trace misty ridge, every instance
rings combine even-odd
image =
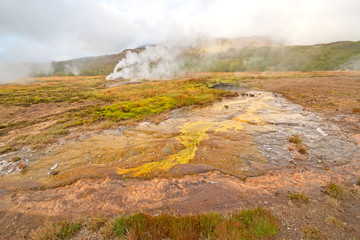
[[[185,73],[198,72],[215,72],[294,71],[303,71],[360,70],[360,42],[344,41],[325,44],[285,46],[266,37],[238,38],[233,39],[223,38],[212,39],[204,38],[173,40],[154,45],[148,45],[132,49],[127,49],[120,53],[95,57],[89,57],[58,62],[44,63],[22,63],[0,64],[0,84],[28,77],[50,76],[97,75],[107,75],[107,79],[128,79],[132,80],[147,79],[169,79]]]

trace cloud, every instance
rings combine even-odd
[[[360,2],[356,0],[320,0],[316,1],[306,0],[256,0],[252,1],[230,0],[155,0],[151,1],[139,0],[128,1],[108,0],[64,0],[60,1],[50,0],[45,1],[41,0],[22,1],[18,0],[0,0],[0,62],[62,60],[71,58],[120,52],[124,49],[148,43],[156,43],[174,39],[183,39],[197,35],[217,37],[269,36],[289,44],[307,44],[345,40],[360,40],[360,31],[358,30]]]

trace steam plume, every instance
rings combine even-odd
[[[119,61],[119,62],[115,67],[113,73],[107,76],[107,80],[122,78],[126,79],[130,79],[133,81],[140,79],[160,79],[169,78],[181,72],[182,67],[182,63],[179,59],[180,54],[181,55],[183,47],[175,42],[167,42],[158,45],[146,46],[144,51],[139,52],[127,51],[126,57]]]

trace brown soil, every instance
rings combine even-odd
[[[0,147],[22,135],[27,136],[34,135],[39,133],[43,130],[55,124],[58,120],[49,120],[45,121],[41,119],[59,114],[74,109],[79,109],[79,108],[96,104],[96,102],[92,101],[85,102],[81,102],[69,103],[64,102],[58,103],[42,103],[31,105],[27,107],[19,106],[12,106],[0,105],[0,123],[5,124],[15,124],[23,122],[35,122],[29,126],[19,127],[14,130],[10,131],[5,135],[0,135]]]
[[[119,214],[136,212],[140,209],[151,214],[170,213],[177,215],[203,213],[211,211],[224,212],[231,210],[256,206],[262,206],[272,209],[275,215],[279,218],[281,229],[277,239],[298,239],[302,236],[301,228],[306,225],[314,226],[325,232],[330,239],[344,239],[359,236],[360,223],[359,219],[360,190],[359,186],[354,185],[355,178],[360,175],[360,162],[357,161],[347,165],[335,168],[329,171],[322,171],[299,168],[285,171],[274,172],[257,177],[251,177],[242,182],[237,178],[214,171],[180,178],[144,180],[122,180],[110,177],[106,179],[82,179],[70,185],[51,189],[31,191],[13,192],[3,192],[1,197],[2,225],[9,225],[6,229],[7,235],[13,229],[11,238],[15,239],[20,236],[28,236],[28,231],[35,226],[28,223],[34,219],[40,224],[44,220],[39,216],[45,216],[55,219],[67,217],[80,217],[95,216],[99,214],[110,216]],[[354,197],[339,202],[335,208],[328,201],[326,195],[322,193],[322,186],[332,182],[345,183],[354,190]],[[293,203],[287,198],[291,192],[302,192],[310,196],[310,203]],[[336,216],[346,223],[346,229],[337,229],[325,224],[326,216]],[[18,229],[11,228],[9,217],[14,217],[14,222]]]
[[[5,124],[12,123],[16,123],[26,121],[31,121],[39,119],[45,117],[58,114],[72,109],[76,109],[80,107],[87,106],[96,104],[92,101],[85,102],[78,102],[70,103],[66,102],[52,103],[44,103],[34,104],[26,107],[22,106],[15,106],[11,105],[11,106],[0,105],[0,122]]]

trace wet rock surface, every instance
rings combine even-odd
[[[258,112],[258,116],[264,119],[267,124],[273,124],[272,129],[267,132],[255,131],[252,134],[259,150],[265,156],[268,161],[268,167],[273,168],[289,166],[289,164],[300,164],[325,169],[336,165],[348,163],[355,159],[360,159],[359,150],[357,146],[340,129],[337,125],[327,122],[319,115],[308,111],[304,111],[301,106],[293,104],[283,98],[271,99],[267,104],[272,108],[264,108]],[[293,135],[298,135],[300,136],[307,151],[307,157],[300,159],[294,159],[294,155],[287,147],[289,144],[289,138]]]

